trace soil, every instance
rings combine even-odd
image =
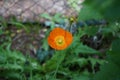
[[[0,39],[0,44],[2,44],[4,42],[9,43],[9,42],[13,43],[11,45],[11,49],[14,50],[18,50],[25,54],[30,53],[32,55],[34,55],[35,54],[37,49],[41,47],[41,43],[43,38],[45,38],[45,32],[48,30],[45,28],[40,29],[40,28],[36,31],[37,30],[32,27],[29,31],[28,33],[25,29],[21,28],[17,28],[16,26],[10,26],[6,28],[5,28],[4,32],[1,36],[0,34],[1,41]]]

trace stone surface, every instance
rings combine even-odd
[[[77,14],[78,13],[74,10],[76,9],[74,9],[68,5],[67,0],[0,0],[0,16],[2,16],[6,18],[10,18],[11,16],[15,16],[18,20],[27,21],[44,21],[41,17],[40,19],[40,15],[44,13],[47,13],[51,15],[52,13],[52,15],[58,13],[59,13],[65,16],[76,16]],[[81,5],[80,6],[81,8]]]

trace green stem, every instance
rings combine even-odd
[[[55,72],[53,76],[53,78],[56,78],[56,75],[58,71],[59,67],[61,63],[61,60],[59,60],[59,61],[56,68]],[[61,50],[59,54],[63,54]]]

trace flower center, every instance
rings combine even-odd
[[[57,36],[55,39],[55,41],[56,45],[61,46],[65,44],[65,41],[63,36]]]

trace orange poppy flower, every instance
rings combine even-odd
[[[59,27],[55,28],[51,31],[49,36],[48,37],[48,44],[53,48],[57,50],[62,50],[68,47],[72,42],[73,38],[71,33],[61,28],[57,28]]]

